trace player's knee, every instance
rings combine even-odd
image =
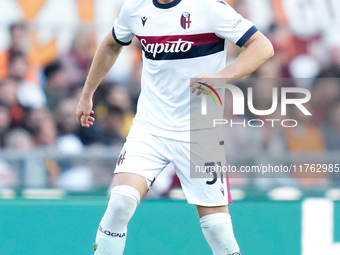
[[[140,201],[140,195],[138,191],[134,188],[130,186],[126,185],[120,185],[112,188],[111,193],[110,199],[109,203],[112,204],[112,213],[116,214],[117,216],[123,214],[130,214],[131,208],[136,208]]]
[[[138,191],[134,188],[130,186],[126,185],[122,185],[118,186],[112,187],[110,199],[106,212],[102,220],[102,224],[108,223],[109,225],[113,223],[113,225],[119,224],[125,224],[129,221],[133,214],[136,208],[140,201],[140,196]]]
[[[140,195],[137,189],[129,185],[116,185],[118,186],[114,186],[111,190],[111,194],[110,199],[115,197],[117,195],[122,195],[130,198],[138,203],[140,202]]]
[[[134,213],[131,211],[132,205],[131,207],[130,201],[126,201],[123,196],[124,195],[119,195],[123,197],[121,198],[118,197],[120,196],[114,196],[116,197],[110,200],[110,204],[112,204],[111,212],[115,221],[120,221],[122,220],[132,213]]]

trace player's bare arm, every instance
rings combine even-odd
[[[94,113],[93,108],[92,110],[93,105],[92,101],[93,95],[101,81],[102,81],[115,62],[117,58],[120,53],[122,46],[115,41],[110,32],[103,40],[100,44],[97,50],[95,55],[88,75],[84,86],[81,95],[76,111],[77,121],[84,127],[88,127],[93,126],[94,118],[90,115]]]
[[[273,47],[271,43],[261,32],[258,31],[248,39],[244,45],[245,49],[238,57],[235,61],[225,68],[219,73],[215,74],[204,74],[197,76],[195,81],[201,80],[203,82],[208,82],[203,79],[211,78],[215,78],[224,79],[226,84],[250,74],[260,67],[264,63],[274,55]],[[201,84],[193,83],[191,85],[193,94],[196,90],[196,88]],[[202,91],[200,89],[198,93],[199,95]]]
[[[221,71],[220,74],[221,77],[227,78],[227,82],[231,82],[235,80],[243,77],[253,72],[260,67],[260,66],[274,55],[273,47],[271,43],[262,33],[258,31],[251,37],[248,40],[244,45],[245,49],[234,62]]]

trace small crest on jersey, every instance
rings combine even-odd
[[[117,161],[117,163],[118,167],[119,165],[123,164],[124,160],[125,160],[125,156],[126,152],[127,151],[123,150],[120,155]]]
[[[141,19],[143,27],[144,27],[146,22],[148,18],[144,16],[142,17],[141,18]]]
[[[216,1],[222,4],[227,5],[225,1],[223,0],[218,0],[220,1]]]
[[[183,29],[189,29],[190,27],[190,25],[192,22],[190,18],[190,13],[188,12],[184,12],[181,17],[180,22]]]

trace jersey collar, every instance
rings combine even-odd
[[[158,0],[153,0],[153,3],[155,7],[163,9],[168,9],[173,7],[177,5],[177,4],[181,2],[181,0],[175,0],[167,4],[162,4],[157,1]]]

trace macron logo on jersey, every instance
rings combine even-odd
[[[137,36],[140,42],[146,58],[154,60],[167,60],[182,59],[199,57],[208,55],[216,53],[224,50],[224,39],[219,38],[213,33],[207,33],[203,34],[181,35],[159,36]]]
[[[147,20],[147,17],[143,16],[142,18],[141,16],[141,19],[143,27],[144,27]]]

